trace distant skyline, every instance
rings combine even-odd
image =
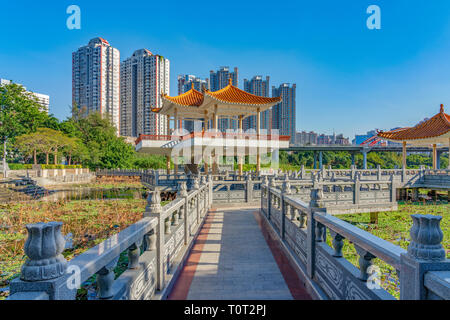
[[[134,2],[126,5],[102,0],[94,2],[84,1],[50,3],[27,1],[2,3],[0,14],[0,27],[3,32],[0,44],[0,78],[9,79],[22,84],[30,90],[50,95],[50,112],[61,120],[69,116],[72,96],[71,54],[94,37],[103,37],[120,50],[121,61],[131,56],[135,50],[144,48],[171,60],[170,95],[177,95],[177,75],[192,74],[202,78],[209,78],[209,71],[224,66],[239,67],[239,87],[243,89],[243,78],[249,79],[256,75],[270,75],[271,85],[278,86],[283,83],[297,84],[297,131],[312,131],[329,134],[341,132],[351,140],[355,134],[363,134],[375,128],[382,129],[414,125],[423,119],[437,113],[442,102],[449,113],[450,106],[450,0],[435,0],[430,2],[401,0],[391,1],[362,0],[326,1],[283,1],[282,5],[274,5],[273,1],[241,1],[229,0],[221,3],[199,0],[194,3],[183,1]],[[66,26],[66,7],[76,3],[81,9],[81,30],[68,30]],[[381,9],[381,30],[370,30],[366,28],[367,6],[377,4]],[[258,25],[258,32],[248,32]]]

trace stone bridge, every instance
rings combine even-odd
[[[22,269],[21,277],[11,282],[9,300],[40,299],[48,300],[75,299],[78,286],[96,274],[97,299],[125,299],[129,300],[152,299],[253,299],[388,300],[395,299],[390,293],[377,285],[372,266],[376,257],[396,269],[400,282],[400,300],[450,299],[450,263],[442,246],[443,234],[440,228],[441,217],[426,215],[412,215],[411,239],[407,251],[341,220],[329,213],[347,207],[359,211],[378,205],[393,205],[393,179],[363,180],[363,175],[339,181],[327,181],[314,173],[310,182],[290,177],[265,177],[255,181],[252,174],[228,180],[220,176],[176,177],[177,188],[177,199],[161,208],[159,190],[149,191],[148,204],[141,220],[103,242],[67,262],[61,254],[64,246],[60,223],[55,222],[27,225],[29,236],[24,249],[28,258]],[[127,252],[129,260],[128,269],[115,279],[113,270],[122,252]],[[359,257],[359,268],[343,258],[344,245],[354,246]],[[141,177],[148,182],[156,176],[149,174]]]

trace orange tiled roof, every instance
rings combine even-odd
[[[441,105],[440,112],[434,116],[430,119],[419,124],[414,127],[404,128],[386,132],[379,132],[378,135],[379,137],[388,139],[393,140],[397,140],[401,141],[408,140],[424,139],[429,138],[438,137],[450,131],[450,115],[445,113],[443,105]]]
[[[260,105],[271,104],[281,102],[281,97],[277,97],[271,98],[267,97],[263,97],[252,94],[242,90],[232,85],[230,77],[228,86],[220,90],[213,92],[206,90],[205,94],[218,100],[225,103],[230,103],[252,105]]]
[[[204,97],[202,93],[198,91],[193,88],[190,89],[190,90],[180,95],[173,97],[171,97],[167,95],[163,95],[163,99],[164,98],[176,104],[184,106],[200,106],[203,102]]]

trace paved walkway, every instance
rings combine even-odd
[[[301,282],[277,246],[273,239],[266,233],[256,209],[221,209],[210,212],[185,266],[168,299],[209,300],[220,300],[224,299],[235,300],[271,300],[310,299]]]

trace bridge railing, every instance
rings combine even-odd
[[[400,279],[400,299],[445,299],[449,298],[450,282],[448,277],[450,269],[450,260],[445,258],[445,251],[441,244],[443,237],[439,224],[442,218],[430,215],[412,215],[411,241],[407,251],[337,218],[328,214],[326,208],[320,208],[321,202],[320,189],[311,189],[311,200],[308,204],[289,195],[289,187],[286,182],[280,190],[263,183],[261,202],[262,213],[271,229],[280,238],[283,247],[299,270],[307,280],[307,285],[316,298],[343,300],[353,299],[360,300],[389,300],[395,298],[379,285],[379,274],[373,264],[375,258],[381,259],[395,269]],[[359,257],[359,269],[348,261],[343,256],[344,239],[354,246]],[[332,247],[326,243],[327,229],[331,237]]]
[[[107,299],[112,300],[127,299],[132,300],[164,298],[171,289],[198,232],[212,203],[211,190],[212,184],[203,179],[201,187],[198,180],[188,193],[184,182],[180,185],[178,198],[162,208],[159,191],[149,192],[148,202],[143,219],[67,262],[62,255],[64,247],[64,239],[61,233],[62,222],[40,223],[27,225],[28,235],[24,250],[28,258],[22,268],[21,276],[10,283],[10,300],[74,300],[81,284],[95,275],[97,290],[96,299]],[[114,270],[120,257],[128,254],[128,268],[115,280]]]
[[[147,170],[139,169],[97,169],[95,173],[96,173],[97,176],[141,176]]]
[[[428,170],[424,170],[423,174],[426,175],[431,175],[446,176],[450,176],[450,169],[426,169]]]

